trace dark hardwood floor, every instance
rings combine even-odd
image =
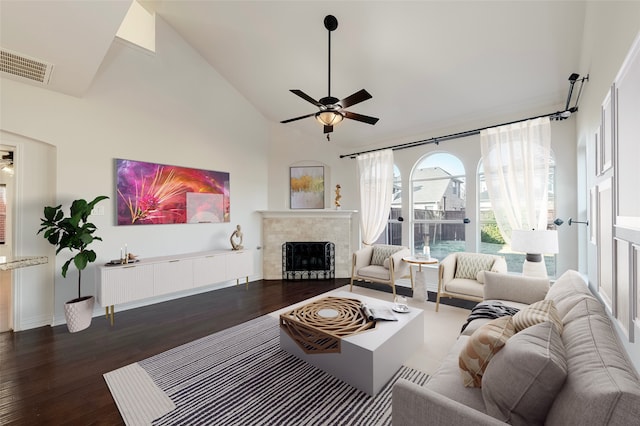
[[[68,333],[66,326],[44,327],[16,333],[8,332],[0,333],[0,424],[59,425],[124,424],[102,376],[105,373],[215,332],[271,312],[346,284],[348,279],[317,281],[283,281],[275,280],[251,282],[246,290],[244,284],[122,312],[116,310],[115,324],[112,328],[104,317],[95,317],[89,329],[73,334]]]

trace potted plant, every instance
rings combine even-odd
[[[37,234],[44,232],[44,238],[56,247],[56,254],[65,249],[69,249],[74,255],[62,265],[62,276],[65,277],[72,260],[78,271],[78,297],[65,303],[64,310],[68,328],[71,333],[86,329],[91,323],[94,301],[94,296],[81,296],[81,281],[82,271],[90,263],[96,260],[96,253],[87,247],[94,241],[103,239],[93,234],[97,229],[95,225],[87,221],[90,214],[97,203],[110,197],[104,196],[99,196],[89,203],[83,199],[74,200],[70,208],[70,216],[65,217],[61,205],[54,207],[48,206],[44,208],[44,216],[41,220],[41,228]]]

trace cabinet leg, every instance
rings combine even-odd
[[[110,325],[113,326],[114,324],[114,305],[111,305],[110,308],[110,316],[109,314],[110,321]],[[109,310],[109,308],[106,309]]]

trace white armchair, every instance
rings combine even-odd
[[[436,304],[436,313],[438,310],[441,297],[451,297],[479,302],[483,301],[484,293],[484,271],[489,271],[501,273],[507,273],[507,265],[504,257],[495,255],[476,253],[459,252],[450,254],[440,261],[438,279],[438,290]]]
[[[396,293],[395,284],[395,280],[408,275],[409,271],[409,265],[402,261],[403,257],[410,256],[411,252],[408,248],[403,246],[383,245],[375,245],[367,246],[353,253],[352,266],[352,274],[351,278],[350,291],[352,291],[354,280],[376,282],[388,285],[392,287],[394,297]]]

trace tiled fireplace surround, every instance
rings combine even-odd
[[[276,211],[261,211],[263,219],[262,229],[263,235],[263,273],[264,279],[282,279],[282,245],[286,242],[317,241],[329,241],[335,243],[335,278],[346,278],[351,276],[352,234],[352,215],[357,211],[349,210],[326,210],[298,210]]]

